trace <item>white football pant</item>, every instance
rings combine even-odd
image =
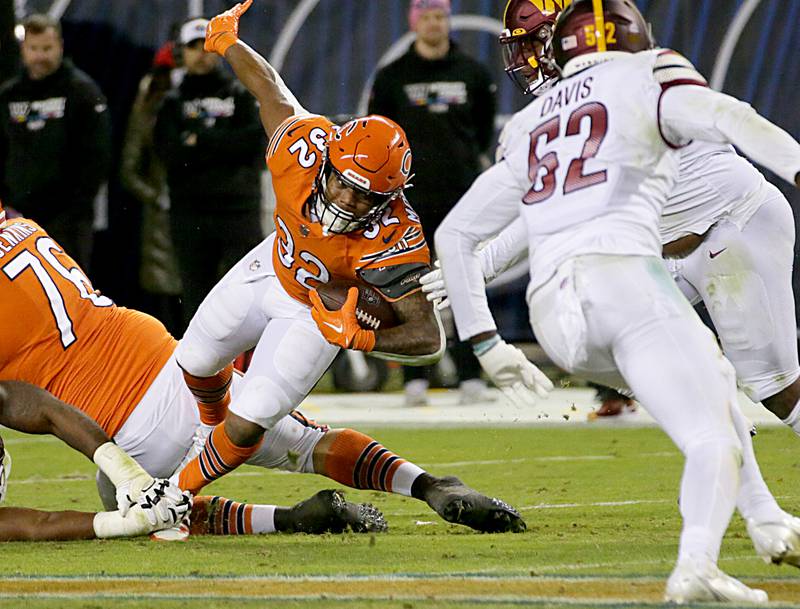
[[[680,507],[684,522],[678,558],[700,557],[717,561],[722,538],[733,512],[738,491],[742,446],[732,420],[731,409],[737,400],[734,370],[720,351],[710,330],[704,326],[675,284],[659,257],[589,255],[576,257],[562,264],[551,279],[528,297],[532,327],[540,344],[559,367],[585,378],[612,387],[627,386],[686,456],[680,494]]]
[[[684,259],[667,261],[667,265],[679,286],[691,303],[704,302],[719,336],[725,355],[733,364],[743,390],[754,403],[776,394],[800,377],[800,365],[798,361],[795,309],[792,281],[795,234],[794,219],[790,205],[777,188],[769,184],[765,201],[741,230],[733,223],[723,220],[714,225],[701,246]]]

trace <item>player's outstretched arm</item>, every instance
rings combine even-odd
[[[124,517],[132,502],[138,501],[141,491],[154,483],[153,479],[138,463],[112,442],[102,428],[92,419],[76,408],[58,399],[47,391],[28,383],[17,381],[1,381],[0,386],[0,425],[29,434],[51,434],[60,439],[95,462],[114,484],[117,489],[118,503]]]
[[[70,511],[50,512],[25,508],[11,507],[0,508],[0,541],[53,541],[91,539],[96,537],[93,525],[95,514],[91,513]]]
[[[5,397],[0,399],[0,425],[29,434],[52,434],[91,459],[100,446],[110,441],[107,435],[98,424],[79,410],[61,401],[48,392],[34,385],[17,381],[2,381],[0,387]]]
[[[666,141],[674,145],[682,145],[693,139],[733,144],[745,155],[790,183],[800,187],[800,144],[788,133],[760,115],[748,104],[728,95],[701,86],[685,85],[671,87],[663,93],[660,104],[660,125]]]
[[[271,137],[279,125],[290,116],[306,112],[286,85],[275,69],[256,51],[238,39],[239,18],[248,10],[253,0],[247,0],[216,16],[208,23],[204,48],[208,52],[214,52],[225,58],[231,66],[240,82],[248,89],[259,102],[261,120],[268,137]]]

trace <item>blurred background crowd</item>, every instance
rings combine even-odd
[[[0,0],[0,196],[6,205],[40,222],[84,267],[96,286],[118,303],[154,314],[178,337],[205,294],[226,270],[271,230],[271,186],[263,159],[265,143],[254,104],[216,55],[202,52],[204,20],[234,4],[223,0]],[[268,58],[303,104],[338,120],[372,111],[390,116],[406,127],[415,155],[415,186],[408,194],[428,237],[480,170],[492,159],[497,133],[510,115],[529,102],[505,76],[497,38],[501,28],[504,0],[362,0],[257,0],[241,28],[240,37]],[[800,0],[636,0],[653,26],[658,43],[684,53],[716,87],[753,104],[762,113],[798,138],[800,127],[797,99],[800,65]],[[532,341],[524,302],[525,270],[513,270],[494,284],[490,296],[502,335],[515,342]],[[406,374],[406,402],[422,405],[429,382],[461,383],[465,400],[481,397],[477,363],[453,344],[449,369]],[[800,201],[797,192],[774,180],[795,207]],[[430,83],[409,93],[406,84]]]

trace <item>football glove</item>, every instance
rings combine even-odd
[[[420,277],[420,283],[428,301],[433,302],[437,310],[442,310],[450,305],[441,269],[440,261],[436,259],[433,270]]]
[[[136,504],[144,513],[149,523],[156,529],[167,528],[177,525],[191,511],[192,497],[188,491],[183,491],[165,479],[155,479],[152,484],[143,490]]]
[[[527,359],[521,350],[500,339],[496,344],[483,353],[476,356],[483,369],[491,380],[514,405],[521,407],[534,405],[537,395],[544,399],[554,387],[551,381],[533,364]]]
[[[374,348],[376,340],[375,331],[362,329],[357,321],[356,309],[359,293],[358,288],[350,287],[347,298],[341,309],[332,311],[327,309],[323,303],[317,291],[312,289],[308,294],[312,304],[311,314],[324,338],[330,343],[343,348],[369,352]]]
[[[249,8],[253,0],[246,0],[245,2],[239,3],[230,9],[218,15],[211,19],[207,26],[204,46],[204,50],[208,52],[214,52],[224,57],[226,50],[238,41],[238,35],[239,19]]]

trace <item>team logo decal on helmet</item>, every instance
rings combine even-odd
[[[504,13],[504,29],[499,36],[506,72],[514,83],[525,93],[542,94],[553,85],[558,74],[553,64],[552,55],[552,36],[558,14],[570,4],[572,0],[508,0]]]
[[[562,12],[557,21],[553,38],[553,56],[558,67],[562,68],[573,58],[591,53],[623,52],[633,53],[653,48],[654,44],[650,26],[644,18],[632,0],[576,0]]]
[[[321,167],[316,179],[313,195],[314,212],[327,233],[345,233],[367,227],[378,219],[392,200],[401,195],[409,180],[412,157],[409,143],[403,129],[395,122],[382,116],[372,115],[350,121],[339,127],[334,127],[329,137]],[[366,214],[359,216],[342,208],[328,198],[326,188],[332,176],[343,186],[351,189],[369,201],[370,209]]]

